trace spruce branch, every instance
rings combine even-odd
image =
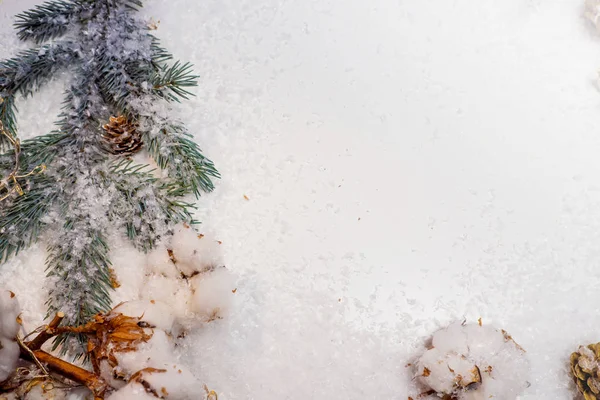
[[[219,178],[220,176],[212,161],[204,157],[197,143],[191,140],[191,136],[182,126],[173,125],[160,131],[159,135],[153,136],[148,135],[147,141],[147,149],[149,153],[153,158],[160,168],[167,170],[170,176],[182,189],[188,193],[193,193],[196,197],[200,196],[202,192],[210,192],[215,189],[211,178]]]
[[[180,102],[179,98],[187,99],[194,94],[185,89],[186,88],[197,86],[197,80],[198,76],[192,73],[192,65],[189,63],[182,63],[178,61],[170,67],[163,66],[156,72],[152,78],[152,89],[160,96],[170,100]]]
[[[195,206],[182,200],[185,193],[174,190],[170,184],[158,182],[147,165],[134,164],[132,160],[123,160],[111,166],[109,175],[105,176],[108,184],[115,187],[119,194],[110,208],[109,219],[122,222],[129,238],[135,246],[145,251],[151,250],[160,239],[167,235],[169,223],[174,223],[192,220],[191,211]]]
[[[65,322],[72,325],[83,325],[95,314],[110,309],[110,297],[109,292],[111,288],[109,252],[109,248],[102,233],[90,227],[88,221],[67,221],[64,230],[48,249],[49,254],[47,260],[47,276],[53,278],[54,284],[49,293],[49,298],[47,302],[49,316],[63,309],[67,315]],[[62,335],[55,340],[53,349],[57,348],[69,340],[70,336]],[[86,355],[82,347],[77,354],[77,358]],[[85,338],[79,335],[78,340],[80,344],[85,343]],[[66,346],[62,346],[63,353],[70,349]]]
[[[44,45],[38,48],[25,50],[19,53],[14,57],[4,61],[0,62],[0,94],[2,98],[11,97],[18,93],[27,96],[31,94],[50,78],[57,70],[67,65],[78,54],[75,50],[75,44],[70,42],[59,42],[57,43]],[[14,131],[12,125],[6,124],[6,127]]]
[[[30,178],[27,189],[23,195],[10,200],[6,206],[1,209],[0,214],[0,261],[8,259],[10,256],[15,255],[23,248],[27,247],[37,240],[44,226],[43,218],[49,211],[57,197],[56,188],[56,182],[45,174]]]
[[[35,8],[16,15],[16,21],[14,25],[18,31],[17,36],[22,40],[33,40],[38,43],[63,36],[67,32],[69,24],[74,16],[81,10],[80,1],[71,1],[59,0],[57,1],[50,1],[37,6]]]

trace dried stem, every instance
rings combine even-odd
[[[92,391],[96,400],[100,400],[104,398],[104,394],[108,388],[107,383],[100,377],[89,371],[60,359],[42,350],[32,350],[26,347],[24,343],[20,341],[21,349],[21,358],[34,362],[39,366],[45,364],[51,371],[85,386]]]
[[[100,377],[89,371],[58,358],[40,349],[42,345],[48,340],[54,336],[65,331],[73,331],[82,332],[91,330],[87,325],[82,327],[76,328],[67,327],[59,328],[60,324],[65,317],[65,313],[57,312],[55,316],[45,329],[38,334],[33,340],[26,342],[17,337],[17,341],[21,349],[21,358],[35,363],[42,371],[46,376],[50,376],[49,370],[64,377],[72,380],[89,388],[95,396],[95,400],[102,400],[108,387],[107,383]]]
[[[32,340],[25,343],[28,348],[32,350],[37,350],[41,349],[42,345],[51,338],[55,335],[54,331],[60,324],[64,318],[65,314],[61,312],[57,312],[53,319],[41,333]]]

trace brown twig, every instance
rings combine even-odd
[[[55,336],[54,329],[58,327],[64,318],[65,314],[61,312],[57,312],[55,316],[52,321],[48,324],[46,328],[39,333],[34,339],[25,343],[28,348],[34,351],[41,349],[42,345],[51,338]]]
[[[95,397],[95,400],[102,400],[108,388],[108,384],[99,376],[89,371],[58,358],[40,349],[46,341],[60,333],[67,331],[74,331],[81,332],[88,331],[90,326],[85,326],[76,328],[68,327],[59,328],[59,326],[65,316],[63,312],[57,312],[55,316],[52,320],[33,340],[26,342],[17,337],[17,341],[21,349],[21,358],[34,363],[39,367],[46,376],[50,376],[48,369],[53,372],[87,387],[91,390]]]
[[[105,393],[108,388],[108,384],[100,377],[91,372],[56,357],[42,350],[34,350],[28,349],[24,343],[20,341],[21,349],[21,358],[37,363],[45,364],[49,370],[83,385],[90,389],[95,396],[95,400],[99,400],[103,399]]]

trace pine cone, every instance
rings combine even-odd
[[[585,400],[600,400],[600,378],[599,374],[600,362],[600,343],[580,347],[577,352],[572,353],[570,358],[571,366],[571,373],[573,374],[574,380],[579,390],[583,395]]]
[[[137,130],[137,124],[126,119],[125,116],[121,116],[115,117],[111,116],[108,124],[103,125],[104,133],[102,134],[103,142],[103,148],[108,152],[112,154],[125,155],[129,155],[135,153],[141,148],[143,143],[142,140],[141,135]]]

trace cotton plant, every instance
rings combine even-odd
[[[176,345],[185,340],[185,330],[226,317],[232,308],[236,291],[235,277],[223,264],[222,243],[208,235],[201,234],[186,223],[174,226],[174,235],[147,254],[127,258],[143,273],[144,281],[132,299],[118,304],[108,312],[96,314],[87,324],[76,326],[64,325],[65,315],[60,313],[32,339],[17,341],[20,308],[15,293],[0,288],[0,388],[12,388],[5,399],[50,400],[67,399],[71,396],[93,396],[95,400],[161,399],[182,400],[193,400],[206,397],[216,399],[216,394],[207,389],[206,384],[193,374],[176,356]],[[48,340],[61,334],[76,334],[86,337],[86,355],[89,362],[88,368],[70,364],[45,351],[41,346]],[[24,377],[18,376],[17,364],[25,361],[32,365],[46,365],[48,371],[34,372]],[[70,388],[72,381],[89,388],[87,394]],[[159,278],[161,290],[151,291],[150,284]],[[125,265],[116,265],[115,279],[120,279],[119,271],[126,271]]]
[[[48,250],[48,316],[60,311],[66,313],[65,322],[71,325],[82,325],[94,315],[111,309],[112,278],[109,239],[116,232],[124,232],[139,252],[150,252],[173,234],[174,226],[180,222],[193,222],[191,212],[194,207],[187,198],[213,190],[213,180],[219,176],[212,162],[204,156],[184,125],[173,117],[172,106],[190,96],[189,89],[197,83],[190,64],[175,62],[150,31],[155,28],[136,14],[143,4],[138,0],[53,0],[17,16],[15,25],[20,39],[33,42],[38,45],[0,63],[0,198],[6,195],[0,209],[0,262],[13,256],[37,240],[45,240]],[[19,142],[17,131],[16,96],[30,96],[60,70],[70,72],[62,110],[53,132]],[[137,163],[149,157],[156,168]],[[62,337],[55,345],[77,344]]]
[[[481,400],[493,398],[507,400],[515,400],[528,387],[529,365],[524,349],[517,344],[507,332],[487,325],[455,323],[435,333],[432,339],[431,347],[420,356],[415,366],[416,379],[430,392],[441,398],[451,398],[459,400]]]

